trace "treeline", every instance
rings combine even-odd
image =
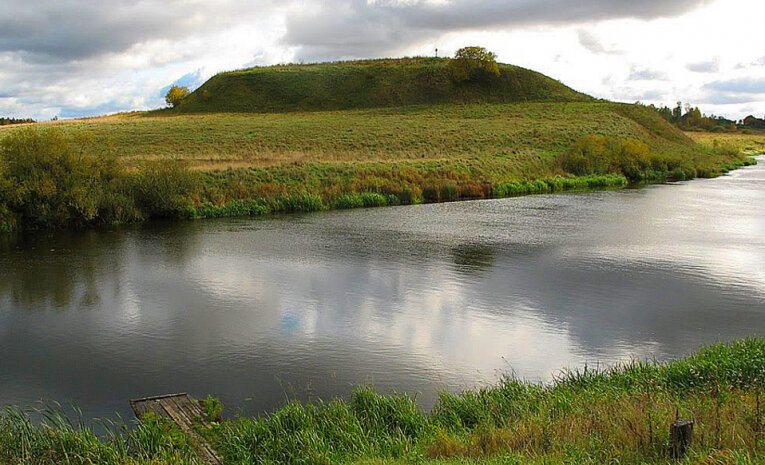
[[[743,119],[742,122],[743,125],[749,128],[765,129],[765,116],[763,119],[757,118],[751,115]]]
[[[29,118],[23,119],[7,117],[0,117],[0,126],[12,125],[17,124],[27,124],[37,122],[33,119]]]
[[[731,120],[721,116],[709,115],[703,114],[699,107],[694,107],[687,103],[677,102],[677,104],[673,109],[666,106],[658,107],[651,105],[648,106],[658,112],[665,120],[686,131],[728,132],[736,132],[740,130],[753,129],[761,129],[765,128],[765,119],[760,119],[751,115],[739,121]]]

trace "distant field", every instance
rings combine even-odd
[[[716,142],[726,144],[732,144],[745,153],[751,155],[765,154],[765,131],[747,134],[741,133],[718,133],[696,132],[687,132],[686,134],[696,142],[711,146]]]
[[[628,117],[629,106],[606,103],[518,103],[507,104],[440,105],[322,112],[259,114],[234,114],[224,113],[197,115],[163,116],[136,114],[60,122],[55,125],[69,132],[90,132],[99,140],[112,143],[117,156],[128,162],[140,159],[184,159],[195,167],[206,170],[233,167],[255,166],[260,167],[289,163],[330,162],[365,162],[457,159],[487,157],[522,160],[528,157],[548,159],[561,153],[582,135],[594,134],[641,139],[659,151],[668,150],[666,141]],[[691,144],[677,132],[667,135],[684,145]]]

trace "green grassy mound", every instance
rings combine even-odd
[[[183,113],[311,111],[367,108],[419,104],[466,103],[499,103],[537,101],[588,101],[593,99],[569,88],[559,82],[537,72],[501,63],[499,76],[476,81],[456,82],[452,77],[448,59],[430,58],[405,58],[302,65],[290,65],[255,68],[217,74],[189,96],[172,112]]]

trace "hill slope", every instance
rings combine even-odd
[[[500,76],[480,82],[455,82],[452,78],[448,59],[430,58],[405,58],[302,65],[292,65],[255,68],[218,74],[209,80],[193,93],[174,111],[183,113],[232,112],[267,112],[333,110],[424,104],[461,103],[501,103],[539,101],[591,101],[590,97],[575,91],[541,73],[510,65],[500,64]]]

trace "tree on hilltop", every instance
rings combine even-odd
[[[168,91],[165,97],[165,100],[168,105],[173,108],[179,105],[183,99],[187,97],[190,93],[188,87],[183,86],[181,87],[173,85]]]
[[[499,76],[500,72],[496,59],[496,55],[483,47],[471,46],[459,49],[449,64],[455,81],[460,82],[471,80],[476,80],[488,77]]]

